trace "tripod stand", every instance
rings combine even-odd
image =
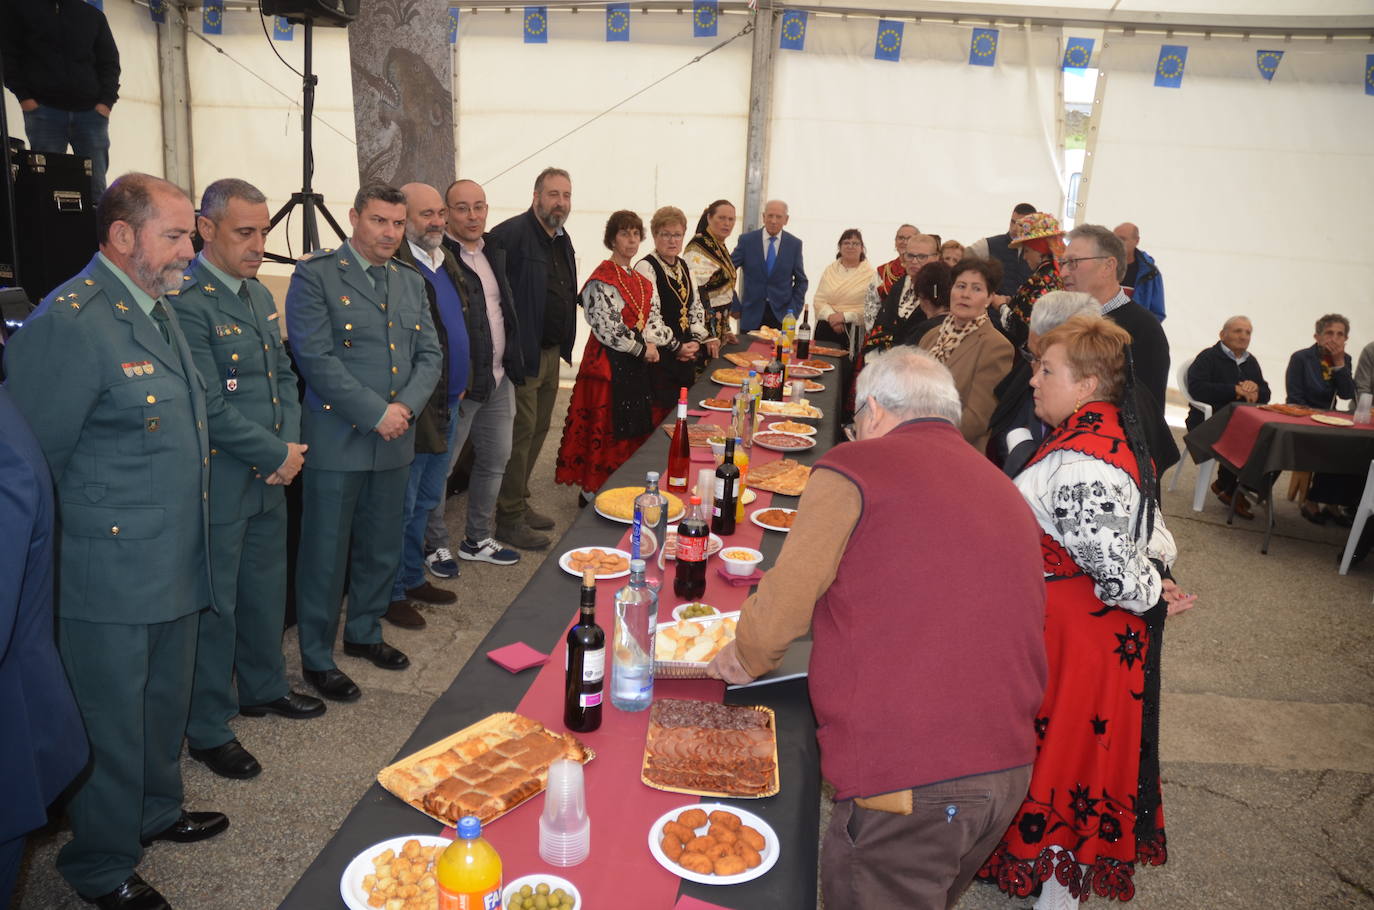
[[[303,181],[301,190],[292,194],[291,199],[275,213],[269,223],[272,229],[299,205],[302,216],[302,256],[320,248],[319,234],[316,214],[322,215],[341,241],[346,239],[347,235],[325,205],[323,195],[314,191],[312,185],[314,167],[313,154],[313,111],[318,78],[313,71],[313,23],[308,17],[302,20],[304,31],[303,90]],[[293,264],[295,260],[291,257],[267,252],[266,258],[285,264]]]

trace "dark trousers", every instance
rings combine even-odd
[[[34,110],[23,113],[26,134],[32,151],[65,154],[69,144],[73,154],[90,159],[92,167],[92,204],[97,203],[106,186],[109,140],[109,120],[94,109],[76,112],[41,105]]]
[[[765,303],[762,316],[761,325],[774,328],[781,328],[781,318],[775,315],[772,309]]]
[[[25,835],[0,843],[0,907],[10,907],[12,898],[22,859],[24,853]]]
[[[197,749],[217,748],[235,738],[228,721],[237,714],[240,704],[253,705],[274,701],[288,693],[281,643],[286,591],[286,569],[283,549],[286,535],[286,505],[283,500],[274,508],[244,520],[210,525],[212,573],[217,611],[202,615],[198,636],[195,675],[187,733],[188,744]]]
[[[525,378],[525,383],[515,389],[515,414],[512,428],[511,453],[506,466],[496,505],[496,524],[498,529],[522,523],[530,496],[529,479],[548,433],[558,389],[560,352],[556,346],[542,349],[538,373]]]
[[[1000,840],[1027,793],[1032,768],[1028,766],[952,780],[912,789],[913,811],[909,816],[860,808],[851,800],[836,801],[822,845],[821,874],[825,906],[861,910],[901,906],[913,910],[951,910]]]
[[[188,714],[200,612],[171,621],[143,626],[58,619],[59,651],[86,728],[91,747],[91,763],[67,807],[74,838],[61,849],[56,863],[61,874],[78,893],[89,898],[110,892],[132,874],[142,855],[141,838],[160,832],[176,821],[182,810],[183,793],[179,759]]]

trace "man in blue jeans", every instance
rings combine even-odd
[[[102,11],[82,0],[7,0],[0,4],[0,52],[4,60],[4,83],[16,96],[23,112],[26,135],[33,151],[65,154],[69,144],[74,154],[91,159],[93,203],[105,192],[109,144],[108,121],[118,96],[120,69],[119,54],[111,31]]]

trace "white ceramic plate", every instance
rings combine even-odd
[[[676,525],[670,525],[665,529],[667,542],[664,559],[671,560],[676,560]],[[724,540],[714,533],[709,533],[707,552],[708,559],[721,550]]]
[[[814,379],[818,377],[825,371],[817,368],[798,364],[789,368],[788,375],[788,380],[803,379]]]
[[[803,366],[810,369],[820,370],[822,373],[831,371],[835,369],[834,365],[820,360],[814,357],[808,357],[807,360],[813,360],[817,363],[802,363],[798,361],[793,361],[798,366]]]
[[[742,388],[743,383],[737,382],[728,382],[717,379],[712,379],[712,381],[721,386],[732,388]]]
[[[542,883],[548,883],[551,892],[561,888],[571,896],[574,900],[573,910],[582,910],[582,901],[580,893],[574,884],[568,880],[555,875],[542,873],[523,876],[505,885],[502,892],[502,907],[509,907],[512,896],[516,894],[522,886],[528,884],[533,888]]]
[[[810,436],[778,431],[766,431],[753,437],[754,444],[766,449],[785,453],[805,451],[815,447],[816,443],[815,439]],[[778,436],[783,436],[806,444],[787,446],[774,444],[763,437],[770,432]]]
[[[774,831],[768,823],[754,813],[729,805],[714,803],[691,803],[679,807],[661,816],[651,827],[648,834],[648,846],[655,859],[668,871],[690,881],[710,885],[733,885],[753,880],[767,873],[777,861],[780,853],[780,843]],[[765,847],[761,854],[761,864],[738,875],[728,876],[706,875],[690,871],[667,858],[660,845],[662,838],[661,830],[668,821],[675,820],[682,812],[697,807],[708,814],[716,810],[727,811],[739,817],[743,823],[759,831],[765,839]],[[696,830],[698,834],[705,834],[709,827],[709,823]]]
[[[759,517],[763,512],[770,511],[774,509],[792,514],[796,513],[796,509],[783,508],[776,506],[768,507],[770,508],[757,510],[749,515],[750,521],[758,526],[770,530],[786,533],[790,532],[790,528],[771,524],[764,521]]]
[[[631,554],[627,551],[610,547],[589,547],[576,548],[566,552],[559,559],[559,565],[565,572],[578,578],[582,578],[582,572],[571,567],[571,557],[574,553],[598,548],[604,552],[621,556],[628,561]],[[619,572],[595,575],[598,580],[615,579],[630,575],[629,568]]]
[[[1349,427],[1354,425],[1353,421],[1347,418],[1324,414],[1312,414],[1311,417],[1314,421],[1331,426]]]
[[[767,417],[775,417],[794,420],[818,420],[824,417],[823,409],[815,408],[816,413],[803,415],[789,412],[782,410],[789,402],[765,401],[760,403],[760,413]]]
[[[351,910],[375,910],[368,902],[368,895],[361,886],[365,876],[374,873],[373,859],[388,849],[399,852],[408,840],[416,840],[423,846],[446,847],[451,841],[446,838],[429,835],[420,835],[416,834],[393,838],[377,843],[358,854],[346,867],[340,880],[340,893],[346,906]]]
[[[595,513],[603,517],[621,524],[633,525],[633,518],[626,519],[611,515],[603,511],[593,503]],[[681,519],[685,513],[685,509],[675,515],[670,517],[669,521],[675,522]]]
[[[684,603],[679,605],[674,608],[671,614],[675,621],[684,619],[681,612],[689,607],[702,602],[694,602],[690,603]],[[698,617],[694,619],[711,619],[720,614],[719,608],[711,607],[716,612],[710,616]],[[703,604],[706,606],[712,606],[708,604]]]
[[[796,421],[779,420],[774,423],[764,425],[763,431],[793,433],[806,436],[815,436],[818,432],[816,428],[812,426],[797,424]],[[777,428],[779,423],[787,423],[791,422],[804,428],[801,429],[785,430]]]
[[[718,407],[708,404],[706,400],[703,400],[698,403],[701,408],[712,411],[723,412],[732,412],[734,408],[726,407]]]

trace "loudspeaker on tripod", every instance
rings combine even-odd
[[[357,17],[359,12],[360,0],[262,0],[261,8],[264,15],[279,16],[298,22],[309,21],[321,26],[345,27]]]
[[[20,283],[33,301],[41,300],[61,283],[81,270],[97,251],[95,208],[91,199],[91,171],[89,158],[27,150],[18,154],[14,187]]]

